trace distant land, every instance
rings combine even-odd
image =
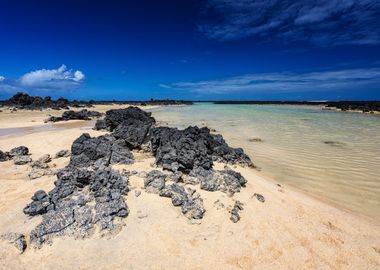
[[[193,105],[195,101],[202,103],[206,102],[223,105],[303,105],[320,106],[325,110],[334,110],[347,112],[380,113],[380,101],[265,101],[253,100],[249,101],[235,100],[221,100],[217,101],[213,100],[206,101],[163,99],[154,99],[137,101],[135,100],[88,100],[86,101],[70,100],[61,97],[54,101],[50,96],[42,97],[29,95],[25,93],[19,92],[9,99],[0,101],[0,107],[6,106],[21,109],[38,109],[49,108],[58,110],[63,109],[69,109],[69,107],[92,107],[93,105],[106,104],[129,104],[138,106],[155,105]]]

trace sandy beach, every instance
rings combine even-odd
[[[272,269],[380,269],[380,224],[372,219],[340,209],[285,185],[280,185],[253,168],[233,167],[248,180],[247,186],[231,198],[219,191],[209,192],[192,185],[202,197],[206,213],[200,222],[189,221],[168,199],[144,192],[144,180],[138,173],[159,168],[154,165],[154,158],[144,153],[133,151],[136,161],[130,165],[114,165],[114,169],[136,171],[129,179],[130,191],[125,199],[131,211],[123,221],[124,225],[116,234],[103,236],[99,232],[86,239],[54,238],[53,242],[40,248],[29,248],[22,254],[6,241],[0,241],[0,269]],[[46,154],[53,156],[59,151],[70,148],[73,141],[85,132],[95,137],[107,132],[93,130],[94,121],[78,120],[51,124],[43,122],[50,115],[59,116],[63,111],[4,111],[0,113],[0,150],[7,151],[14,147],[23,145],[28,147],[33,161]],[[29,180],[30,165],[14,165],[12,161],[0,162],[0,234],[12,232],[25,234],[27,239],[31,230],[42,220],[40,216],[29,218],[21,211],[37,189],[51,190],[57,177],[53,175]],[[234,224],[229,218],[235,200],[242,202],[244,209],[240,212],[241,220]],[[67,165],[70,157],[52,159],[54,169],[60,169]],[[92,109],[101,112],[121,106],[97,105]],[[265,203],[259,202],[254,196],[255,192],[265,196]],[[217,163],[215,168],[223,168],[225,164]],[[142,191],[140,196],[135,196],[135,191]],[[152,109],[147,106],[142,109]]]

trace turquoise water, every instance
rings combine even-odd
[[[305,106],[251,105],[216,105],[209,103],[197,103],[191,106],[166,107],[153,110],[153,116],[163,124],[184,128],[190,125],[206,126],[213,129],[222,134],[230,145],[243,148],[263,174],[268,176],[280,183],[289,184],[347,209],[355,211],[380,220],[380,116],[369,115],[357,113],[345,113],[321,110],[319,107]],[[261,142],[251,140],[255,138],[261,138]]]

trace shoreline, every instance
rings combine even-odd
[[[0,141],[12,137],[20,137],[33,134],[40,133],[73,129],[78,129],[84,132],[87,132],[93,128],[96,121],[96,118],[89,120],[71,120],[54,123],[55,122],[40,122],[37,120],[33,120],[30,122],[24,122],[20,127],[14,127],[13,124],[4,128],[0,128]],[[351,215],[366,219],[370,222],[372,222],[377,225],[380,225],[380,220],[375,218],[343,207],[327,199],[303,189],[295,186],[292,183],[285,184],[295,191],[311,197],[319,201],[337,209],[346,212]],[[103,113],[111,108],[118,109],[123,109],[133,105],[125,105],[113,104],[111,105],[95,105],[92,109]],[[48,116],[53,115],[59,116],[63,111],[52,111],[56,113],[50,114],[51,110],[47,109],[37,110],[39,111],[24,109],[19,111],[20,113],[40,112],[37,114],[45,113],[49,113]],[[182,105],[167,105],[145,106],[135,106],[147,111],[158,109],[165,107],[189,106],[181,104]],[[252,171],[255,172],[257,176],[261,177],[274,184],[281,184],[256,168],[252,168]],[[294,106],[321,107],[318,105],[302,105],[280,104],[271,104],[278,106]],[[83,108],[71,108],[75,111],[79,111]],[[5,130],[9,130],[9,133],[3,134],[1,133]],[[165,121],[162,126],[168,126]],[[3,125],[2,119],[0,114],[0,121]],[[12,112],[11,115],[17,115]],[[327,110],[333,110],[332,108]]]
[[[278,182],[251,168],[245,168],[237,166],[236,170],[242,173],[248,180],[248,186],[235,196],[245,203],[241,222],[234,224],[224,218],[226,211],[215,208],[216,192],[207,193],[197,189],[205,199],[205,204],[209,207],[201,224],[186,224],[185,219],[172,207],[168,203],[145,193],[140,199],[134,196],[132,191],[128,196],[128,205],[135,206],[149,217],[139,218],[140,214],[132,211],[130,216],[126,218],[126,227],[106,242],[96,236],[84,240],[62,239],[55,239],[52,246],[46,246],[39,250],[27,250],[25,254],[19,255],[2,242],[0,247],[8,249],[0,252],[1,258],[6,258],[4,266],[14,270],[13,260],[34,269],[45,255],[50,256],[43,265],[52,267],[54,258],[59,260],[73,256],[79,260],[77,264],[84,263],[84,269],[106,267],[97,259],[86,261],[98,250],[92,246],[101,243],[108,249],[119,254],[111,245],[121,247],[134,245],[138,243],[156,248],[161,246],[167,253],[156,250],[150,262],[145,261],[145,257],[138,253],[139,248],[127,256],[127,260],[116,257],[113,269],[125,269],[128,264],[143,268],[150,268],[154,265],[161,265],[165,268],[174,267],[179,261],[173,255],[184,261],[183,268],[188,269],[199,267],[218,267],[222,269],[250,269],[255,266],[279,266],[297,268],[324,266],[330,268],[347,265],[353,268],[365,262],[357,259],[350,258],[348,250],[362,248],[364,252],[368,253],[365,261],[368,269],[380,267],[377,248],[380,248],[380,224],[371,218],[336,206],[313,196],[307,192],[288,184],[277,187]],[[19,165],[16,180],[4,180],[4,174],[0,175],[0,193],[5,193],[1,197],[0,217],[7,215],[7,221],[0,222],[0,234],[12,227],[27,223],[26,229],[36,222],[36,217],[29,221],[18,208],[25,205],[32,193],[39,188],[49,189],[55,176],[45,176],[35,180],[23,179],[26,167]],[[81,130],[83,126],[89,127],[91,121],[76,120],[51,124],[64,126],[62,130],[43,130],[37,134],[32,132],[23,136],[0,136],[0,150],[6,146],[18,146],[22,142],[30,142],[33,160],[47,153],[52,154],[65,145],[69,147],[73,139],[83,132],[88,132],[92,135],[100,135],[105,133],[91,129]],[[46,115],[29,115],[26,111],[23,125],[35,125]],[[169,238],[169,242],[162,238],[158,243],[153,236],[152,242],[147,243],[144,234],[151,230]],[[151,158],[141,162],[121,167],[140,170],[150,167]],[[141,190],[141,179],[131,176],[131,190]],[[262,204],[251,198],[253,192],[259,192],[265,196],[266,202]],[[73,252],[84,247],[88,249],[87,259],[74,255]],[[198,252],[204,253],[199,262],[191,264],[187,259],[194,258]],[[198,234],[205,235],[207,239],[192,245],[190,239],[196,239]],[[169,235],[161,224],[171,224],[174,229]],[[58,169],[68,162],[67,158],[55,161]],[[224,254],[221,249],[224,245],[230,246],[231,254]],[[307,253],[301,253],[293,246],[292,241],[300,246]],[[305,259],[303,264],[292,258],[297,255]],[[230,198],[223,196],[222,201],[226,205],[231,203]],[[174,245],[178,241],[185,241],[185,248]],[[16,167],[8,161],[8,174]],[[47,142],[36,143],[36,139],[43,136]],[[259,245],[268,254],[261,254],[257,249]],[[63,251],[73,245],[80,246],[70,251]],[[218,262],[219,256],[227,256],[226,261]],[[324,253],[323,249],[334,251],[335,255]],[[135,240],[127,234],[132,231],[136,234]],[[313,243],[315,237],[320,238],[321,243]],[[75,122],[79,128],[75,127],[65,128]],[[5,120],[6,124],[13,126],[17,124]],[[66,134],[65,141],[56,141]],[[252,239],[252,243],[245,243],[245,238]],[[223,168],[224,164],[215,164],[219,168]],[[5,119],[0,114],[0,124]],[[318,252],[318,256],[313,258],[313,252]],[[336,256],[343,256],[338,262]],[[157,213],[148,210],[152,207]],[[11,198],[18,193],[18,198]],[[189,235],[184,235],[180,228]],[[234,237],[228,236],[233,231]],[[168,260],[163,264],[162,258]],[[116,105],[110,108],[120,108]],[[276,246],[282,241],[282,246]],[[94,110],[101,111],[95,106]],[[72,267],[78,266],[73,262]],[[103,110],[110,109],[103,106]],[[221,240],[219,234],[224,235]],[[313,251],[309,254],[308,248]],[[260,236],[265,234],[268,238]],[[272,258],[270,263],[267,258]]]

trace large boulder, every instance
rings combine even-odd
[[[92,138],[88,133],[84,133],[77,139],[73,142],[71,149],[71,153],[70,165],[75,166],[86,167],[92,165],[106,165],[118,163],[129,164],[133,162],[133,155],[129,150],[125,142],[118,140],[111,136],[106,135]]]
[[[146,112],[142,110],[137,107],[129,107],[125,109],[115,109],[107,111],[104,120],[97,120],[101,122],[99,123],[101,124],[96,124],[95,128],[102,128],[106,127],[108,130],[112,131],[120,124],[125,121],[132,119],[137,120],[144,123],[150,123],[152,126],[155,122],[155,118],[151,117],[151,113]]]

